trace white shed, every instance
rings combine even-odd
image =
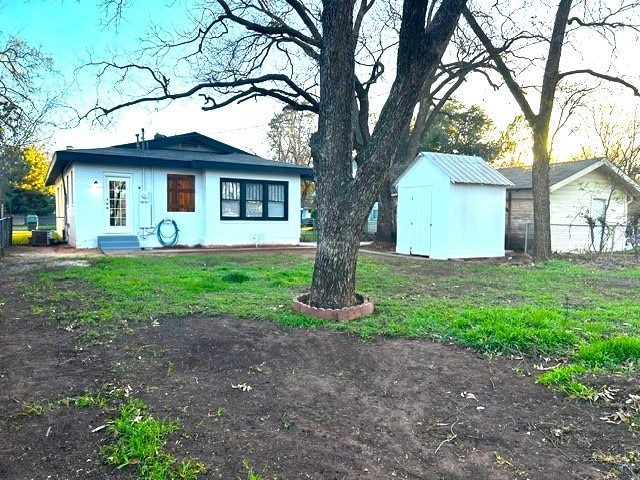
[[[426,256],[436,259],[493,257],[504,256],[506,187],[512,185],[510,181],[487,164],[480,157],[426,152],[422,152],[396,181],[398,196],[396,253]]]

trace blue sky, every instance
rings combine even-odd
[[[33,46],[39,46],[54,59],[55,66],[64,76],[66,82],[71,83],[75,68],[81,65],[91,52],[98,58],[109,58],[108,51],[130,51],[138,47],[150,21],[163,22],[168,29],[178,26],[186,14],[186,0],[133,0],[116,32],[114,25],[104,26],[105,16],[97,0],[0,0],[0,30],[5,38],[9,35],[19,36]],[[252,101],[211,112],[202,112],[198,98],[188,101],[176,102],[156,111],[156,105],[129,108],[111,117],[112,124],[106,127],[84,122],[74,129],[60,129],[56,131],[48,148],[52,150],[64,149],[68,144],[78,149],[106,146],[133,141],[142,127],[151,136],[157,132],[167,135],[196,131],[263,156],[269,156],[269,148],[266,135],[269,119],[283,107],[269,100]],[[520,112],[507,91],[494,92],[478,77],[472,77],[457,96],[466,104],[480,104],[494,120],[498,128],[503,129]],[[77,84],[67,88],[67,99],[83,112],[89,109],[96,101],[96,77],[84,74]],[[581,67],[587,60],[600,59],[605,72],[612,57],[596,46],[603,40],[591,36],[585,55],[566,58]],[[626,73],[639,71],[634,56],[623,56],[617,61],[626,65],[622,68]],[[567,151],[579,145],[576,136],[567,131],[563,140]],[[636,101],[626,92],[620,92],[619,101],[634,106]],[[635,47],[638,39],[619,37],[619,42]],[[103,105],[113,105],[118,100],[101,99]]]
[[[114,25],[104,26],[105,14],[95,0],[0,0],[0,30],[3,36],[18,36],[33,46],[38,46],[53,58],[55,68],[61,72],[68,84],[72,81],[75,69],[89,58],[89,53],[104,58],[112,51],[129,51],[137,46],[151,19],[157,23],[163,19],[178,20],[184,16],[184,1],[169,2],[146,0],[135,0],[125,12],[124,19],[116,30]],[[158,132],[168,135],[196,131],[267,157],[269,149],[266,137],[266,126],[273,114],[279,107],[272,102],[250,102],[215,112],[202,112],[198,100],[172,104],[158,111],[152,106],[128,109],[113,117],[113,124],[105,128],[86,121],[76,128],[56,130],[48,149],[55,151],[70,145],[76,148],[92,148],[133,141],[140,129],[145,128],[148,136]],[[82,76],[79,85],[67,88],[67,100],[83,112],[95,102],[95,76]]]

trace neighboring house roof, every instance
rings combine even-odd
[[[600,168],[604,169],[610,174],[618,178],[621,182],[633,196],[640,196],[640,185],[607,160],[602,158],[595,158],[585,160],[557,163],[550,164],[549,176],[550,184],[550,192],[553,192],[589,173]],[[498,169],[499,172],[513,182],[513,186],[508,188],[509,190],[532,189],[532,179],[531,166],[524,166]]]
[[[312,177],[312,168],[270,160],[257,156],[197,133],[191,133],[169,137],[163,137],[141,143],[133,143],[104,148],[88,149],[71,149],[55,152],[47,174],[46,185],[51,185],[72,162],[153,167],[199,169],[217,169],[298,175],[305,177]]]
[[[425,159],[429,161],[449,177],[452,183],[465,184],[476,184],[502,186],[511,186],[512,182],[507,178],[487,164],[482,158],[475,156],[462,155],[431,152],[421,152],[399,177],[395,184],[410,170],[414,163],[421,159]]]

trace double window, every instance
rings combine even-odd
[[[287,220],[288,204],[288,183],[284,182],[231,179],[221,179],[220,199],[221,211],[221,219],[226,220]]]
[[[185,175],[167,174],[167,212],[195,212],[195,175]]]

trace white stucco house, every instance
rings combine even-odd
[[[506,188],[512,185],[510,181],[493,169],[479,157],[428,152],[421,152],[396,181],[397,195],[397,234],[396,253],[426,256],[436,259],[492,257],[505,256],[504,242],[505,226],[504,219]]]
[[[553,252],[576,253],[607,251],[620,251],[625,248],[627,227],[629,222],[629,206],[634,199],[640,198],[640,185],[607,160],[600,158],[550,164],[550,189],[551,247]],[[533,237],[533,204],[531,166],[499,169],[499,171],[514,184],[507,188],[506,226],[508,247],[521,250],[531,245]],[[595,222],[590,228],[589,221]]]
[[[55,152],[47,175],[46,184],[55,186],[57,224],[56,229],[73,247],[111,249],[150,248],[175,245],[196,246],[277,244],[292,245],[300,242],[300,180],[312,176],[312,169],[265,159],[197,133],[189,133],[170,137],[158,136],[152,140],[142,141],[105,148],[64,150]]]

